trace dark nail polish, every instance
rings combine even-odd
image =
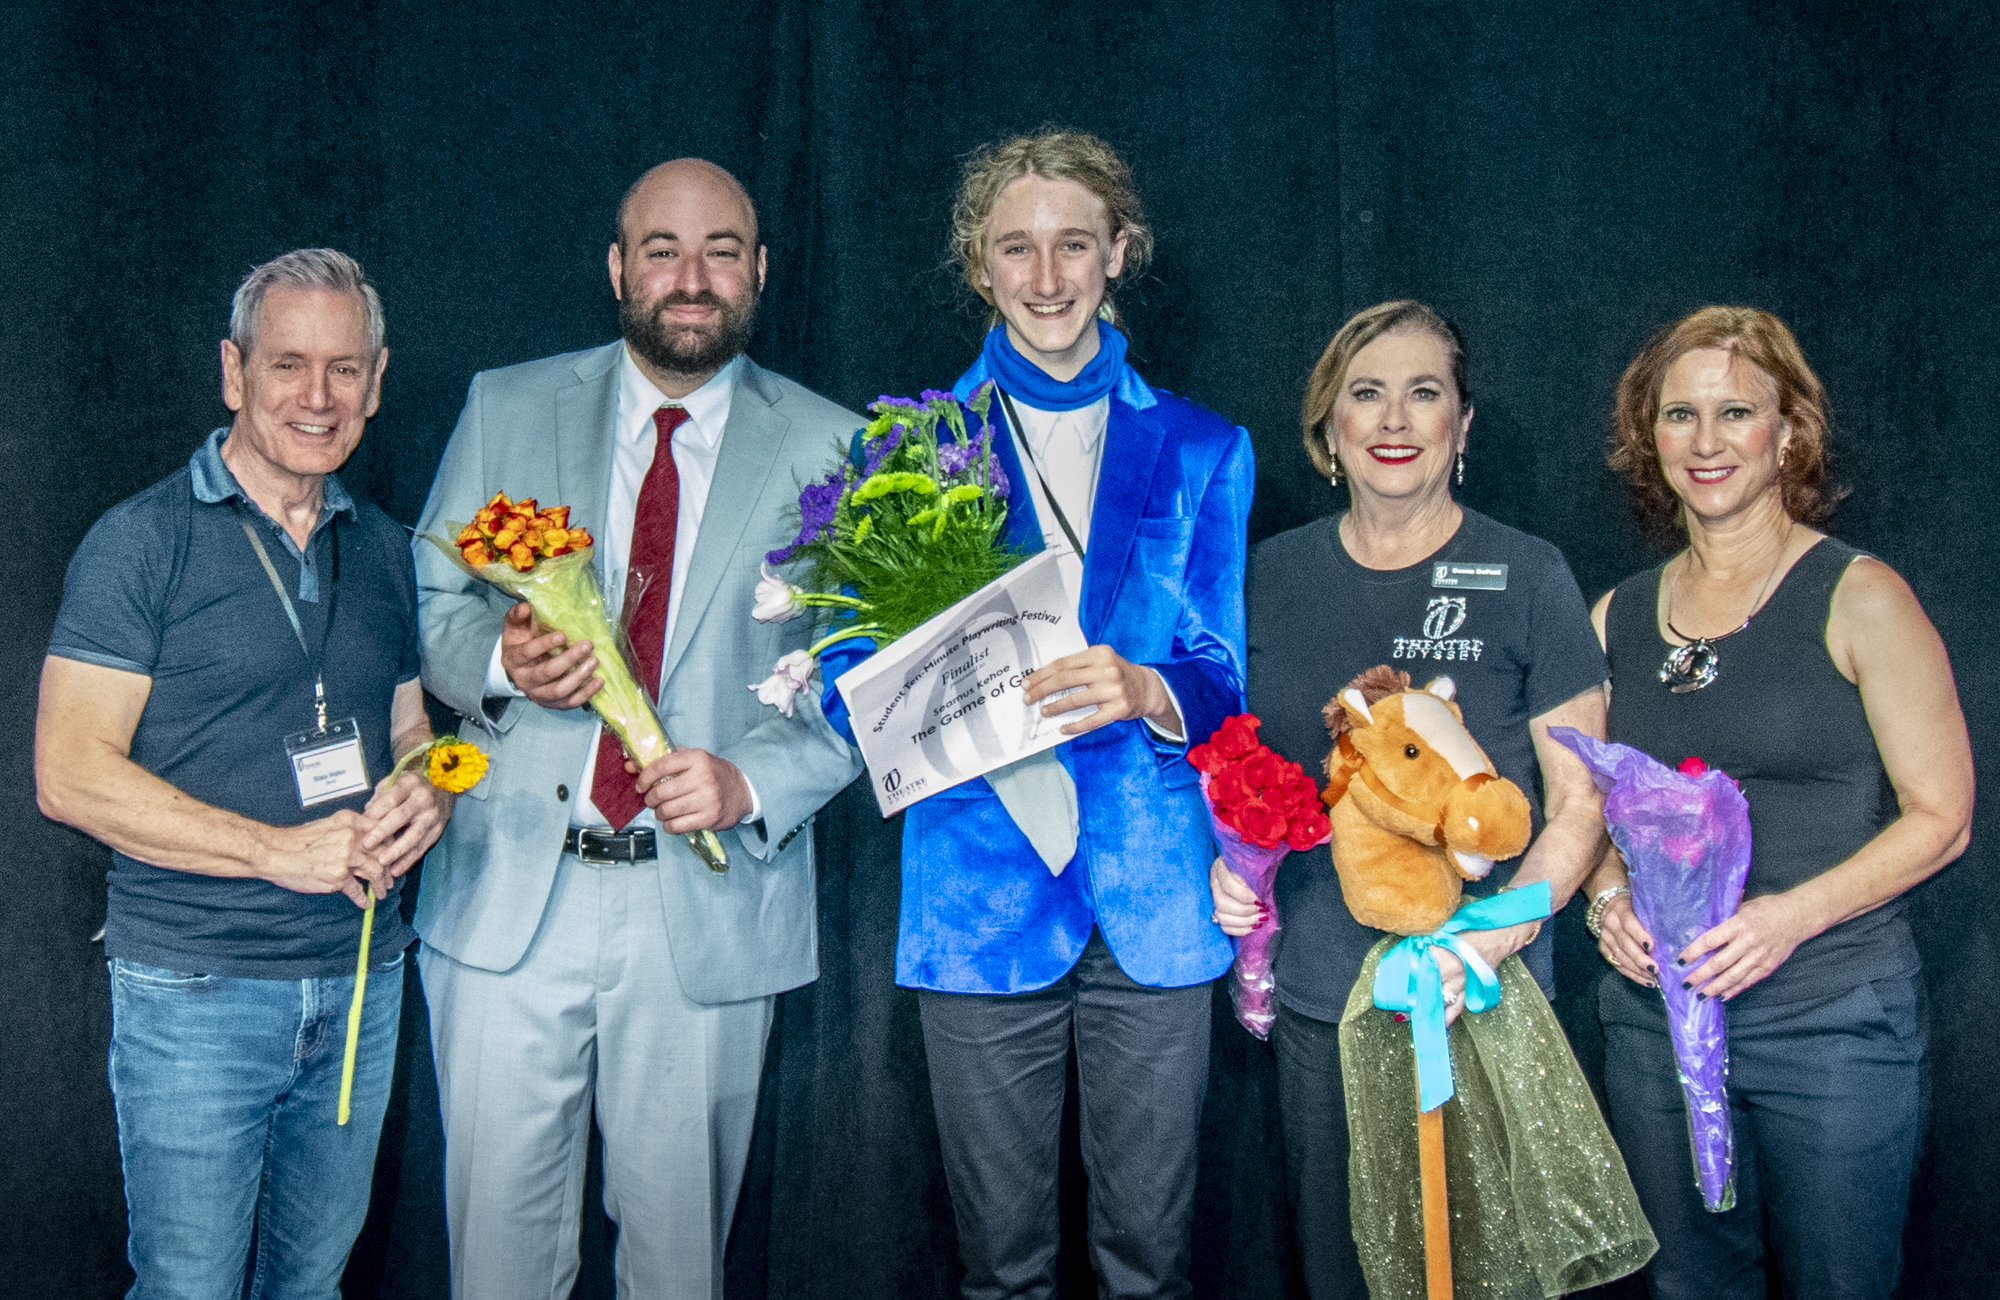
[[[1642,949],[1646,952],[1650,954],[1651,950],[1651,946],[1650,941],[1646,943],[1642,944]]]
[[[1676,965],[1683,967],[1687,965],[1686,959],[1682,958],[1676,958]]]
[[[1692,985],[1691,981],[1683,981],[1683,986],[1684,990],[1692,990]]]
[[[1697,1001],[1706,1001],[1706,996],[1705,992],[1697,993]]]
[[[1647,966],[1648,971],[1656,976],[1657,976],[1658,972],[1657,966],[1650,963]]]

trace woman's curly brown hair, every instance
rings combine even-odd
[[[1724,347],[1758,366],[1777,386],[1779,413],[1787,421],[1792,438],[1779,470],[1784,509],[1793,520],[1815,527],[1824,524],[1846,491],[1829,482],[1827,466],[1828,410],[1824,386],[1806,362],[1794,335],[1779,317],[1755,308],[1708,306],[1656,334],[1627,367],[1617,388],[1610,467],[1626,477],[1640,522],[1650,532],[1666,540],[1677,540],[1683,531],[1682,504],[1660,469],[1655,429],[1665,374],[1680,357],[1699,348]]]

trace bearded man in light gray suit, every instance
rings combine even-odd
[[[807,620],[771,625],[750,619],[762,555],[790,540],[795,496],[861,419],[741,356],[767,269],[751,200],[731,175],[710,163],[685,158],[653,168],[626,195],[608,260],[624,341],[477,375],[439,471],[420,532],[467,519],[497,491],[571,506],[570,524],[592,529],[608,593],[630,592],[635,630],[650,608],[659,718],[680,749],[633,775],[585,702],[601,687],[596,658],[615,649],[565,641],[421,542],[417,546],[425,686],[460,713],[495,760],[427,861],[416,918],[443,1116],[453,1295],[461,1300],[561,1300],[576,1277],[582,1184],[593,1108],[604,1140],[604,1206],[619,1226],[615,1264],[619,1296],[719,1298],[722,1256],[747,1155],[773,995],[817,977],[811,817],[860,770],[856,756],[825,722],[809,689],[787,717],[745,689],[808,639]],[[730,857],[727,873],[712,873],[681,836],[713,829]],[[626,587],[627,566],[653,574],[642,590]]]

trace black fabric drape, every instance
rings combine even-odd
[[[0,920],[0,1291],[109,1298],[128,1285],[115,1137],[103,1063],[110,1017],[100,949],[105,850],[37,815],[30,790],[34,685],[69,553],[101,510],[179,466],[219,422],[217,354],[232,289],[249,266],[295,246],[329,243],[360,256],[382,288],[392,351],[383,407],[345,475],[353,489],[412,522],[474,371],[604,341],[616,331],[602,260],[618,195],[651,162],[698,152],[736,171],[758,199],[773,269],[754,355],[847,404],[948,382],[971,356],[982,319],[943,261],[946,213],[961,155],[997,135],[1059,121],[1103,133],[1131,159],[1160,236],[1154,271],[1119,297],[1144,374],[1247,425],[1261,457],[1254,536],[1296,525],[1338,503],[1298,452],[1296,413],[1307,370],[1346,314],[1388,295],[1426,298],[1466,327],[1476,407],[1464,500],[1560,545],[1592,596],[1650,558],[1601,459],[1615,377],[1650,331],[1711,300],[1766,306],[1790,320],[1835,399],[1837,472],[1855,488],[1834,528],[1906,575],[1946,637],[1982,762],[2000,745],[1990,527],[2000,472],[1984,453],[2000,343],[1994,312],[2000,32],[1991,5],[1955,0],[1900,11],[1859,4],[1428,5],[1179,3],[1103,7],[833,0],[665,6],[331,0],[315,4],[23,3],[0,9],[0,418],[12,511],[0,783],[8,883]],[[731,1297],[949,1296],[957,1271],[913,1000],[891,984],[899,831],[853,788],[820,820],[822,980],[780,1000],[747,1191],[731,1244]],[[2000,1133],[1982,1095],[2000,1015],[1992,835],[1980,821],[1968,855],[1914,895],[1932,1005],[1928,1132],[1908,1237],[1907,1296],[1982,1296],[1996,1263]],[[1193,1263],[1200,1294],[1296,1296],[1289,1262],[1268,1050],[1233,1028],[1220,1001]],[[421,998],[412,996],[372,1213],[348,1274],[350,1296],[441,1297],[445,1273],[437,1114]],[[1600,968],[1573,909],[1559,920],[1559,1010],[1589,1071],[1603,1069],[1589,989]],[[579,1295],[609,1295],[608,1226],[592,1210]],[[1070,1294],[1088,1294],[1080,1253],[1070,1253]]]

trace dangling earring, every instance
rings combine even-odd
[[[1464,482],[1465,464],[1463,451],[1462,450],[1457,454],[1456,471],[1456,485],[1462,487]]]
[[[1339,461],[1330,455],[1330,465],[1329,480],[1330,486],[1337,488],[1340,483]]]

